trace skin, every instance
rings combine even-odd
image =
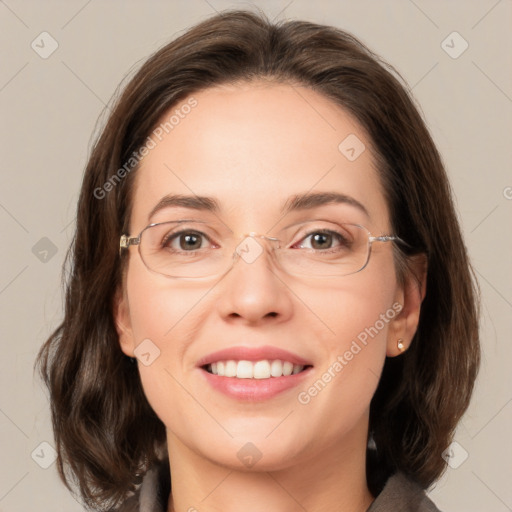
[[[121,349],[130,357],[142,340],[149,338],[161,352],[150,366],[138,365],[147,399],[166,426],[173,492],[167,509],[182,512],[190,510],[231,512],[237,510],[295,512],[299,506],[310,512],[338,510],[364,512],[374,499],[366,485],[365,464],[369,407],[386,358],[400,355],[396,340],[402,337],[406,350],[416,330],[423,293],[417,281],[408,277],[403,286],[397,281],[390,243],[375,243],[368,266],[357,274],[326,280],[286,275],[272,264],[267,252],[248,265],[239,260],[225,276],[200,282],[173,280],[149,271],[140,258],[137,247],[131,247],[125,281],[116,301],[115,314]],[[259,81],[248,84],[210,88],[194,95],[199,104],[145,157],[136,175],[130,233],[134,237],[150,222],[160,222],[187,215],[213,215],[180,208],[162,210],[149,220],[148,213],[165,194],[174,193],[215,196],[222,206],[219,217],[239,238],[252,231],[272,235],[287,223],[326,215],[339,207],[348,221],[365,225],[374,236],[391,233],[388,209],[373,162],[370,141],[356,120],[327,98],[307,88]],[[272,345],[294,352],[313,363],[313,368],[304,384],[260,403],[236,401],[207,386],[195,362],[209,353],[235,345],[255,346]],[[296,396],[320,378],[362,331],[376,322],[396,302],[404,308],[307,404],[300,404]],[[351,205],[325,205],[311,211],[292,213],[282,220],[279,210],[290,194],[333,190],[352,197],[367,207],[369,217]],[[352,163],[338,149],[339,143],[353,133],[365,144],[366,150]],[[250,441],[263,455],[251,469],[240,462],[237,452]]]

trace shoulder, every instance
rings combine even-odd
[[[429,499],[424,490],[415,482],[399,471],[388,479],[383,489],[366,512],[440,512],[433,502]]]

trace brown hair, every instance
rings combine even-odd
[[[74,481],[87,505],[99,507],[121,503],[157,459],[158,447],[165,445],[165,428],[145,399],[136,365],[120,351],[113,315],[114,294],[122,284],[122,262],[118,251],[120,234],[126,232],[130,216],[131,192],[136,166],[99,199],[99,191],[139,149],[166,111],[194,93],[214,85],[243,83],[257,78],[306,86],[331,99],[357,119],[372,141],[389,208],[393,231],[413,248],[401,257],[406,263],[410,254],[423,253],[428,257],[427,289],[416,334],[409,350],[399,357],[387,359],[371,408],[369,429],[377,449],[368,460],[367,477],[371,489],[379,489],[387,476],[401,469],[425,488],[438,479],[446,466],[441,454],[450,443],[457,423],[468,406],[479,364],[477,285],[466,252],[441,158],[400,74],[349,33],[333,27],[299,21],[272,23],[263,15],[244,11],[225,11],[197,25],[155,53],[142,66],[115,102],[111,115],[92,150],[84,176],[77,209],[76,232],[66,258],[64,319],[42,348],[37,363],[50,393],[59,473],[70,490]]]

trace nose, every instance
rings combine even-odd
[[[236,247],[233,265],[220,284],[218,304],[219,313],[227,320],[245,322],[249,324],[256,324],[269,321],[276,322],[283,321],[291,316],[293,307],[291,293],[285,281],[285,275],[275,266],[271,244],[251,233]]]

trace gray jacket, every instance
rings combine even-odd
[[[441,512],[426,495],[421,487],[401,473],[398,473],[389,478],[383,489],[366,512]],[[136,494],[129,498],[117,511],[121,512],[166,512],[169,495],[169,480],[168,465],[163,465],[147,472]]]

